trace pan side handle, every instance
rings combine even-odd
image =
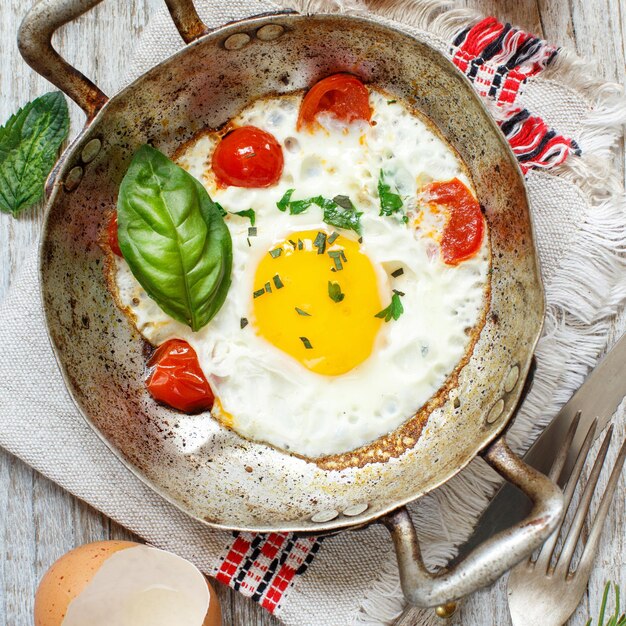
[[[497,534],[478,547],[450,569],[443,569],[434,573],[428,570],[423,561],[416,531],[407,509],[403,507],[386,516],[381,520],[390,531],[396,550],[403,593],[409,603],[421,607],[433,607],[447,604],[492,583],[541,545],[555,529],[559,521],[563,506],[563,497],[558,487],[545,476],[526,464],[510,450],[504,439],[500,438],[493,443],[484,454],[485,460],[502,476],[525,493],[531,499],[533,506],[527,518],[511,528]]]
[[[57,29],[80,16],[99,4],[103,0],[41,0],[26,15],[19,29],[18,36],[18,47],[24,59],[33,69],[60,89],[83,109],[89,122],[108,100],[107,95],[92,81],[66,61],[52,46],[52,36]],[[167,6],[174,22],[185,42],[189,43],[209,32],[208,28],[200,19],[191,0],[166,0]]]

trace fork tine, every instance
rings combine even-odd
[[[611,504],[613,496],[619,480],[626,457],[626,440],[622,445],[609,479],[606,490],[603,496],[596,515],[592,525],[591,531],[583,552],[578,569],[591,568],[595,556],[605,520]]]
[[[581,411],[578,410],[571,422],[565,438],[550,470],[549,477],[553,482],[557,482],[560,476],[566,461],[568,454],[579,424],[581,416]]]
[[[602,469],[603,465],[613,432],[613,425],[611,424],[603,441],[583,492],[576,512],[563,545],[557,564],[557,569],[563,569],[563,573],[567,575],[582,528],[586,518],[598,479]]]
[[[543,545],[535,563],[535,567],[549,574],[551,560],[564,522],[564,520],[589,451],[594,439],[597,424],[597,420],[593,419],[578,455],[564,491],[564,504],[562,516],[558,527]],[[553,480],[558,479],[568,453],[580,416],[580,412],[578,412],[562,448],[555,462],[555,466],[561,462],[561,469],[556,472],[550,471],[550,477]]]

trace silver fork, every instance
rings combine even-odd
[[[613,433],[613,425],[608,428],[568,531],[563,541],[562,548],[554,564],[552,562],[559,536],[564,532],[563,523],[595,435],[596,425],[595,419],[588,432],[564,491],[565,504],[560,526],[544,544],[535,560],[531,557],[517,566],[511,571],[508,582],[508,594],[509,608],[514,626],[562,626],[577,607],[586,589],[602,530],[620,475],[626,455],[626,441],[621,447],[579,562],[575,571],[570,571],[572,561]],[[550,478],[554,481],[558,480],[564,465],[580,419],[580,411],[572,422],[567,436],[550,472]]]

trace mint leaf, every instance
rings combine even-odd
[[[10,118],[0,129],[0,211],[15,214],[34,204],[43,197],[45,179],[50,172],[57,158],[59,147],[66,138],[69,130],[69,118],[67,104],[62,92],[50,92],[34,100],[26,105]]]
[[[249,209],[236,212],[233,212],[234,215],[236,215],[249,218],[251,226],[254,227],[256,220],[256,216],[255,211],[251,208]]]
[[[343,301],[345,294],[341,292],[341,288],[338,282],[334,282],[328,281],[328,293],[330,298],[336,303]]]
[[[380,216],[390,216],[398,212],[402,213],[403,202],[401,197],[396,193],[391,192],[391,186],[386,182],[383,170],[381,168],[378,183],[378,190],[380,202]]]
[[[385,308],[375,315],[375,317],[384,319],[386,323],[393,319],[397,321],[404,311],[402,303],[400,299],[401,292],[394,291],[391,302],[388,307]]]

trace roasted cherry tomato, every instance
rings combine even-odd
[[[187,413],[195,413],[212,408],[214,401],[214,395],[201,369],[194,349],[185,341],[177,339],[173,339],[159,346],[148,362],[148,366],[151,370],[146,382],[147,388],[154,399],[167,405]]]
[[[277,183],[282,173],[284,160],[281,146],[271,134],[253,126],[244,126],[234,130],[226,135],[219,143],[214,151],[212,159],[212,168],[219,182],[226,186],[232,186],[252,188],[267,187]]]
[[[355,120],[370,120],[371,114],[368,91],[364,84],[355,76],[344,73],[332,75],[316,83],[306,94],[301,104],[297,126],[299,130],[304,126],[312,126],[318,114],[324,112],[328,112],[340,120],[349,123]]]
[[[119,246],[118,235],[118,229],[117,212],[114,212],[109,221],[107,229],[108,237],[108,242],[111,249],[116,255],[122,257],[122,253]]]
[[[478,202],[467,187],[459,179],[455,178],[449,181],[432,183],[425,188],[426,200],[444,206],[448,212],[446,224],[443,231],[440,247],[444,262],[450,265],[456,265],[462,261],[472,257],[478,252],[482,244],[484,229],[484,219]]]

